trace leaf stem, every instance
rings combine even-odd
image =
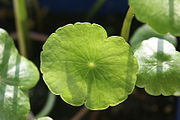
[[[134,12],[130,6],[128,10],[128,11],[124,20],[121,32],[121,35],[127,42],[129,38],[130,29],[132,21],[134,16]]]
[[[41,117],[46,116],[50,113],[54,106],[56,98],[56,96],[50,92],[48,94],[48,98],[46,103],[44,107],[36,116],[36,118],[37,118]]]
[[[15,15],[16,24],[16,28],[18,32],[18,42],[21,55],[25,56],[26,58],[27,56],[27,37],[28,39],[27,34],[28,36],[27,32],[28,34],[27,18],[26,2],[25,0],[13,0],[14,11]]]
[[[90,11],[88,15],[88,19],[90,19],[94,17],[94,16],[97,12],[102,6],[105,2],[107,0],[96,0],[96,1]]]

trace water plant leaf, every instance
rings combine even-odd
[[[36,119],[38,120],[54,120],[52,118],[48,117],[42,117],[40,118]]]
[[[176,51],[174,46],[172,44],[165,40],[153,37],[149,39],[142,42],[140,46],[135,52],[135,56],[137,57],[139,64],[139,71],[137,75],[137,80],[136,85],[141,88],[144,88],[146,91],[148,93],[156,96],[161,94],[165,96],[173,95],[176,91],[180,91],[180,53]]]
[[[25,120],[30,108],[29,101],[27,95],[23,93],[25,92],[29,89],[33,87],[37,82],[39,78],[39,73],[37,69],[34,64],[25,58],[19,55],[15,46],[14,45],[13,41],[6,31],[2,29],[0,29],[0,107],[1,105],[0,112],[0,119],[3,120],[11,120],[12,118],[15,120]]]
[[[180,36],[180,0],[129,0],[129,3],[133,10],[134,10],[136,18],[140,21],[148,24],[149,25],[158,32],[163,34],[167,33],[171,33],[171,34],[176,36]]]
[[[136,80],[136,74],[138,70],[137,62],[129,46],[122,37],[114,36],[107,38],[107,34],[103,27],[99,26],[101,25],[86,23],[76,23],[74,24],[69,24],[56,30],[56,32],[50,35],[46,43],[44,44],[42,53],[41,54],[41,70],[43,74],[44,81],[52,92],[57,95],[60,95],[63,100],[68,103],[75,106],[79,106],[83,104],[88,108],[94,110],[101,109],[105,109],[110,106],[114,106],[120,103],[125,100],[128,96],[133,91]]]
[[[9,84],[0,83],[0,114],[0,120],[26,120],[28,114],[30,110],[29,98],[25,95],[23,91],[16,86],[8,85]]]
[[[130,43],[133,50],[134,50],[139,47],[141,42],[148,39],[152,37],[155,37],[169,41],[171,43],[176,47],[177,45],[177,41],[176,37],[172,36],[174,35],[168,34],[164,34],[166,35],[160,34],[155,31],[149,26],[146,24],[143,25],[136,30],[130,40]]]

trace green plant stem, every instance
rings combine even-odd
[[[124,20],[121,32],[121,36],[127,41],[129,40],[129,36],[131,24],[134,16],[134,13],[131,7],[129,7],[128,11]]]
[[[47,116],[51,111],[54,106],[56,98],[56,96],[50,92],[48,94],[48,98],[46,103],[43,109],[41,109],[43,110],[39,112],[36,116],[36,118],[43,117],[43,116]]]
[[[88,19],[90,19],[94,17],[94,16],[97,12],[102,6],[105,2],[107,0],[96,0],[95,4],[93,6],[90,11],[88,15]]]
[[[14,10],[16,23],[16,27],[18,34],[18,42],[21,55],[22,55],[26,57],[27,57],[27,42],[28,36],[27,38],[28,32],[27,17],[26,1],[27,0],[13,0]]]
[[[35,18],[37,22],[37,29],[40,31],[42,31],[43,26],[42,23],[44,15],[44,11],[41,7],[40,9],[39,1],[37,0],[31,0],[33,7],[34,8],[36,17]]]

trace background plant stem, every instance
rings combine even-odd
[[[92,19],[100,8],[101,8],[103,4],[104,4],[106,0],[96,0],[95,4],[94,4],[89,13],[87,18],[90,19]]]
[[[50,113],[54,106],[56,98],[56,96],[50,92],[48,94],[48,98],[45,105],[41,111],[36,115],[36,118],[42,117],[46,116]]]
[[[134,13],[131,7],[129,7],[128,11],[124,20],[123,25],[121,31],[121,35],[127,42],[129,40],[129,36],[131,25],[134,15]]]
[[[14,10],[16,23],[16,27],[18,34],[18,43],[21,55],[26,56],[24,57],[28,57],[27,54],[28,47],[27,46],[28,42],[27,44],[28,40],[26,39],[28,39],[27,34],[28,36],[28,29],[27,20],[27,16],[26,1],[24,0],[13,0]]]

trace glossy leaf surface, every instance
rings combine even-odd
[[[175,92],[180,90],[180,53],[176,51],[174,46],[170,43],[168,41],[157,38],[154,37],[149,39],[142,42],[139,48],[135,51],[135,55],[138,59],[139,65],[139,71],[137,77],[137,81],[136,85],[141,88],[145,88],[146,92],[152,95],[161,95],[161,94],[166,96],[171,95],[173,95]]]
[[[177,41],[176,37],[173,36],[169,34],[164,35],[160,34],[155,31],[150,27],[146,24],[144,24],[144,25],[138,28],[134,33],[130,40],[130,43],[133,50],[139,47],[141,42],[148,39],[152,37],[155,37],[169,41],[171,43],[176,47],[177,45]]]
[[[30,108],[29,101],[28,97],[23,92],[33,87],[37,82],[39,78],[39,73],[35,65],[28,60],[21,56],[20,56],[15,47],[13,41],[5,30],[1,29],[0,30],[0,107],[1,105],[0,112],[0,119],[3,120],[13,120],[11,119],[18,120],[25,120]]]
[[[43,74],[43,77],[47,85],[52,92],[57,95],[60,95],[63,100],[72,105],[79,106],[83,104],[88,108],[94,110],[101,109],[105,109],[109,106],[114,106],[120,103],[125,100],[132,91],[134,87],[136,80],[136,74],[138,69],[136,60],[129,46],[122,37],[115,36],[107,38],[107,33],[100,25],[87,23],[77,23],[73,25],[70,24],[60,28],[54,33],[50,35],[47,41],[43,47],[43,50],[41,54],[41,70]]]
[[[148,24],[157,31],[164,34],[169,32],[170,33],[173,35],[178,36],[180,36],[180,0],[129,0],[129,3],[130,5],[133,9],[135,13],[136,18],[141,21]]]

